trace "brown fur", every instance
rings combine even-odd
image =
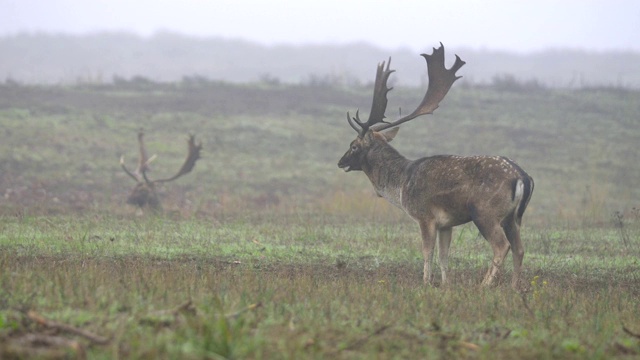
[[[378,194],[403,210],[419,224],[422,233],[424,262],[424,283],[432,283],[431,263],[436,241],[438,240],[442,282],[447,283],[448,252],[450,244],[452,227],[472,221],[491,245],[494,254],[492,263],[483,281],[485,285],[491,284],[498,272],[509,249],[513,251],[514,271],[511,285],[516,286],[519,278],[524,252],[520,237],[520,225],[522,216],[533,191],[533,179],[512,161],[504,157],[490,156],[461,157],[448,155],[427,157],[416,160],[408,160],[389,144],[397,132],[396,127],[392,132],[382,133],[371,130],[353,141],[350,148],[340,160],[338,166],[346,170],[361,170],[366,174]]]

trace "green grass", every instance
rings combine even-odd
[[[418,231],[411,223],[356,223],[315,214],[300,214],[295,217],[241,219],[214,224],[198,220],[174,220],[163,217],[144,217],[133,220],[110,216],[8,217],[1,218],[0,257],[0,319],[0,348],[7,354],[21,354],[18,340],[27,333],[40,331],[22,311],[33,310],[49,319],[81,328],[111,339],[107,345],[97,345],[78,337],[91,358],[127,357],[198,358],[342,358],[399,357],[544,358],[608,358],[640,352],[640,343],[622,329],[640,330],[637,308],[640,285],[638,229],[632,227],[633,243],[624,252],[615,228],[586,233],[580,230],[526,230],[523,235],[528,249],[523,278],[531,283],[523,294],[510,290],[508,264],[496,288],[484,289],[478,286],[490,258],[490,248],[471,226],[456,231],[451,256],[452,285],[446,288],[422,286]],[[169,310],[191,299],[193,308],[173,314]]]
[[[434,116],[404,125],[393,144],[410,158],[443,153],[507,155],[515,160],[535,178],[536,189],[525,217],[522,237],[526,250],[522,293],[510,290],[510,255],[495,288],[484,289],[478,286],[490,261],[490,247],[471,224],[455,229],[450,261],[451,286],[422,286],[422,262],[418,228],[405,214],[375,196],[365,175],[341,172],[335,164],[355,135],[344,119],[345,112],[369,106],[370,89],[279,85],[235,85],[209,82],[194,88],[184,84],[149,84],[137,89],[115,85],[56,87],[0,84],[0,358],[284,358],[532,358],[624,358],[640,355],[638,306],[640,295],[640,193],[636,181],[640,176],[637,159],[639,92],[599,88],[579,91],[455,87]],[[124,203],[133,183],[118,165],[121,154],[132,165],[136,157],[135,133],[144,126],[149,153],[159,155],[153,166],[152,179],[175,173],[185,157],[187,132],[194,132],[204,144],[203,156],[192,173],[159,189],[164,213],[142,215]],[[389,110],[402,105],[404,111],[420,100],[419,90],[398,88],[392,93]],[[59,327],[47,328],[36,321],[35,315],[107,338],[105,345]]]
[[[209,218],[242,213],[248,208],[313,206],[345,192],[355,200],[372,194],[371,186],[362,174],[345,174],[335,165],[355,135],[345,121],[345,112],[370,106],[370,87],[347,89],[293,85],[266,86],[238,85],[211,82],[194,89],[184,84],[150,84],[153,91],[122,88],[115,85],[59,87],[0,85],[0,184],[5,200],[1,205],[11,208],[28,206],[30,213],[64,213],[69,211],[125,208],[124,200],[133,184],[118,166],[121,154],[132,165],[137,157],[136,132],[141,127],[145,128],[149,153],[158,155],[151,177],[159,178],[175,172],[184,158],[186,134],[193,131],[204,144],[203,157],[192,174],[160,189],[167,210]],[[640,175],[637,158],[639,100],[638,91],[617,89],[509,91],[500,89],[456,86],[435,114],[403,125],[393,144],[409,158],[440,154],[501,154],[516,160],[536,181],[536,190],[528,211],[528,222],[546,225],[609,222],[613,211],[628,212],[640,202],[640,191],[634,182]],[[397,88],[390,94],[389,117],[401,106],[404,112],[419,101],[422,89]]]

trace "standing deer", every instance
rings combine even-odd
[[[124,156],[121,157],[120,162],[122,169],[133,179],[137,182],[127,199],[128,204],[135,205],[141,208],[147,207],[155,211],[160,210],[161,206],[155,187],[155,184],[173,181],[190,172],[194,167],[196,162],[200,157],[200,152],[202,147],[201,143],[195,144],[195,135],[190,135],[188,141],[188,153],[184,163],[177,174],[169,178],[154,180],[150,180],[147,176],[147,171],[149,171],[149,164],[156,158],[156,154],[149,158],[144,144],[144,134],[142,129],[138,132],[139,154],[139,159],[137,168],[134,173],[127,169],[124,162]]]
[[[408,160],[388,143],[396,136],[400,124],[426,114],[432,114],[458,77],[455,73],[466,63],[457,56],[452,69],[446,69],[444,62],[444,48],[441,44],[431,55],[422,54],[427,63],[429,83],[424,99],[412,113],[393,122],[384,122],[388,91],[387,80],[393,71],[383,62],[378,65],[371,110],[367,122],[361,122],[357,111],[353,118],[347,113],[348,123],[358,134],[349,149],[339,161],[338,166],[346,171],[361,170],[367,175],[378,195],[403,210],[420,225],[424,263],[423,279],[426,285],[432,283],[431,263],[437,237],[442,283],[447,284],[448,256],[452,234],[452,227],[472,221],[493,249],[493,260],[482,282],[483,285],[491,285],[511,247],[514,265],[512,287],[517,287],[524,254],[524,250],[520,236],[521,221],[534,187],[533,179],[511,159],[499,156],[475,156],[467,157],[448,155],[426,157],[416,160]]]

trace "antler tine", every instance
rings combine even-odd
[[[366,123],[362,123],[360,120],[359,115],[359,109],[357,109],[355,117],[350,117],[350,115],[348,111],[347,114],[347,119],[350,125],[354,130],[360,134],[366,132],[366,129],[368,129],[368,125]]]
[[[387,94],[392,88],[387,87],[388,76],[396,70],[390,70],[391,56],[387,62],[383,62],[378,64],[377,68],[372,105],[368,120],[364,123],[360,121],[359,114],[359,109],[356,113],[356,116],[352,118],[347,112],[347,119],[350,125],[359,135],[361,137],[366,133],[371,126],[377,123],[384,122],[386,108],[387,106]]]
[[[439,48],[433,48],[433,52],[431,55],[427,54],[421,54],[425,59],[427,63],[429,83],[427,91],[420,105],[410,114],[391,123],[385,123],[375,128],[376,132],[400,125],[419,116],[433,113],[438,107],[440,102],[446,95],[455,81],[462,77],[455,74],[465,63],[457,54],[454,65],[450,69],[446,69],[444,62],[444,47],[441,42]]]
[[[175,180],[180,177],[190,172],[194,167],[197,160],[200,159],[200,152],[202,148],[202,143],[195,144],[195,135],[191,134],[190,133],[188,141],[188,153],[185,161],[177,174],[169,178],[165,179],[155,180],[154,182],[160,183],[161,182],[169,182]]]
[[[374,96],[370,113],[367,123],[368,127],[379,122],[384,122],[386,108],[388,102],[387,93],[394,88],[387,88],[387,83],[389,76],[396,70],[390,70],[391,57],[390,56],[385,68],[385,63],[384,61],[378,65],[376,76],[374,92]]]
[[[135,172],[139,174],[143,174],[150,169],[149,164],[150,163],[145,146],[144,141],[144,131],[141,127],[138,132],[139,154],[139,159],[137,168]]]
[[[124,156],[121,156],[120,161],[121,168],[124,170],[127,175],[128,175],[137,182],[139,182],[140,181],[138,177],[127,168],[124,161]]]
[[[154,154],[145,161],[142,165],[143,172],[142,170],[141,174],[143,178],[147,184],[153,183],[153,181],[148,178],[147,175],[147,171],[150,170],[149,164],[154,161],[157,157],[157,154]]]

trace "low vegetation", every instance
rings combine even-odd
[[[638,92],[616,89],[511,91],[503,88],[455,87],[433,117],[405,125],[393,143],[410,158],[439,153],[509,155],[536,179],[536,189],[525,217],[522,237],[526,251],[522,277],[527,284],[521,293],[509,287],[510,260],[494,288],[479,287],[492,251],[472,225],[455,229],[450,259],[451,286],[423,287],[419,229],[405,215],[374,195],[368,180],[359,174],[343,174],[335,164],[353,136],[345,120],[346,110],[368,109],[371,89],[269,84],[235,85],[205,81],[171,84],[144,83],[91,86],[23,86],[10,83],[0,84],[0,283],[0,358],[431,358],[627,358],[640,355],[640,191],[637,187]],[[161,214],[142,213],[125,203],[131,183],[118,164],[121,156],[135,160],[135,134],[140,127],[145,128],[148,153],[160,155],[163,169],[178,169],[184,160],[186,134],[193,131],[203,143],[202,157],[193,172],[159,191],[164,210]],[[415,106],[415,89],[397,88],[389,108]]]
[[[346,221],[300,212],[297,217],[259,218],[211,223],[206,221],[145,217],[132,220],[108,216],[4,217],[1,226],[0,350],[4,356],[28,357],[89,354],[91,358],[129,357],[203,358],[327,358],[413,357],[526,358],[607,358],[640,353],[638,302],[640,291],[638,224],[633,224],[631,246],[625,250],[613,229],[595,231],[571,230],[529,230],[524,233],[528,249],[523,276],[529,282],[526,291],[515,293],[509,286],[509,264],[495,289],[478,286],[491,256],[488,246],[471,226],[461,228],[454,240],[450,265],[451,287],[423,287],[417,229],[408,223]]]

